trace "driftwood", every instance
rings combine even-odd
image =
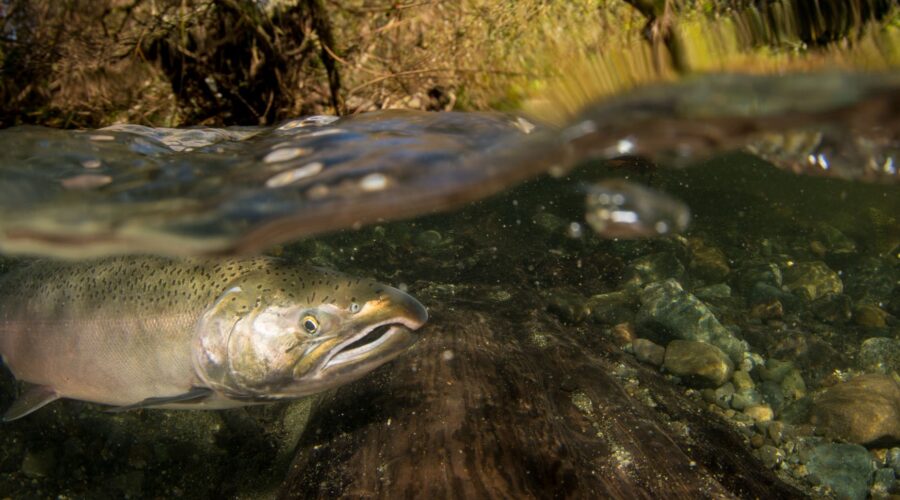
[[[346,386],[323,398],[314,408],[282,487],[281,498],[692,498],[798,498],[803,494],[779,480],[752,455],[740,437],[723,420],[705,410],[652,369],[640,365],[600,336],[560,325],[536,310],[518,321],[480,304],[443,304],[433,316],[424,337],[410,353],[358,383]],[[635,390],[626,390],[620,375],[624,370],[640,382]],[[656,405],[645,403],[649,393]]]

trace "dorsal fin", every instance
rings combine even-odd
[[[50,386],[27,384],[25,389],[18,399],[16,399],[3,415],[2,420],[7,422],[21,418],[60,398],[59,394]]]

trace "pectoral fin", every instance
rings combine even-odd
[[[176,403],[191,403],[200,401],[210,396],[213,392],[211,389],[202,387],[193,387],[188,392],[173,396],[147,398],[137,403],[113,408],[107,411],[117,413],[142,408],[149,408]]]
[[[51,386],[35,385],[28,384],[22,394],[13,403],[5,413],[1,419],[5,422],[12,421],[23,417],[60,398],[59,394]]]

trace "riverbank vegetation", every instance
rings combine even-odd
[[[6,0],[0,3],[0,126],[32,123],[60,127],[96,127],[123,121],[157,126],[263,124],[310,113],[353,113],[396,107],[431,110],[512,109],[544,93],[552,78],[574,74],[578,67],[594,67],[579,78],[593,81],[591,93],[611,92],[633,82],[722,63],[721,51],[734,44],[764,48],[770,61],[813,48],[838,46],[845,51],[873,39],[869,32],[892,30],[886,50],[896,52],[897,12],[887,0],[841,0],[809,2],[730,0],[679,1],[619,0],[520,1],[474,0],[439,1],[405,0]],[[549,100],[553,108],[578,107],[579,98]],[[731,56],[732,64],[765,66],[764,59],[747,60]],[[710,26],[726,30],[710,37]]]

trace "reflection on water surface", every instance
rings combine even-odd
[[[661,161],[664,167],[690,164],[714,154],[746,147],[789,170],[819,175],[892,182],[897,180],[898,74],[875,75],[830,73],[797,75],[785,78],[718,75],[699,76],[677,83],[642,88],[599,103],[561,127],[537,126],[524,118],[494,113],[435,113],[387,111],[340,118],[317,116],[294,120],[272,127],[157,129],[124,124],[93,131],[62,131],[28,127],[0,130],[0,247],[7,253],[33,253],[77,257],[142,252],[183,255],[255,252],[299,237],[443,210],[485,197],[546,172],[559,176],[584,158],[640,155]]]

